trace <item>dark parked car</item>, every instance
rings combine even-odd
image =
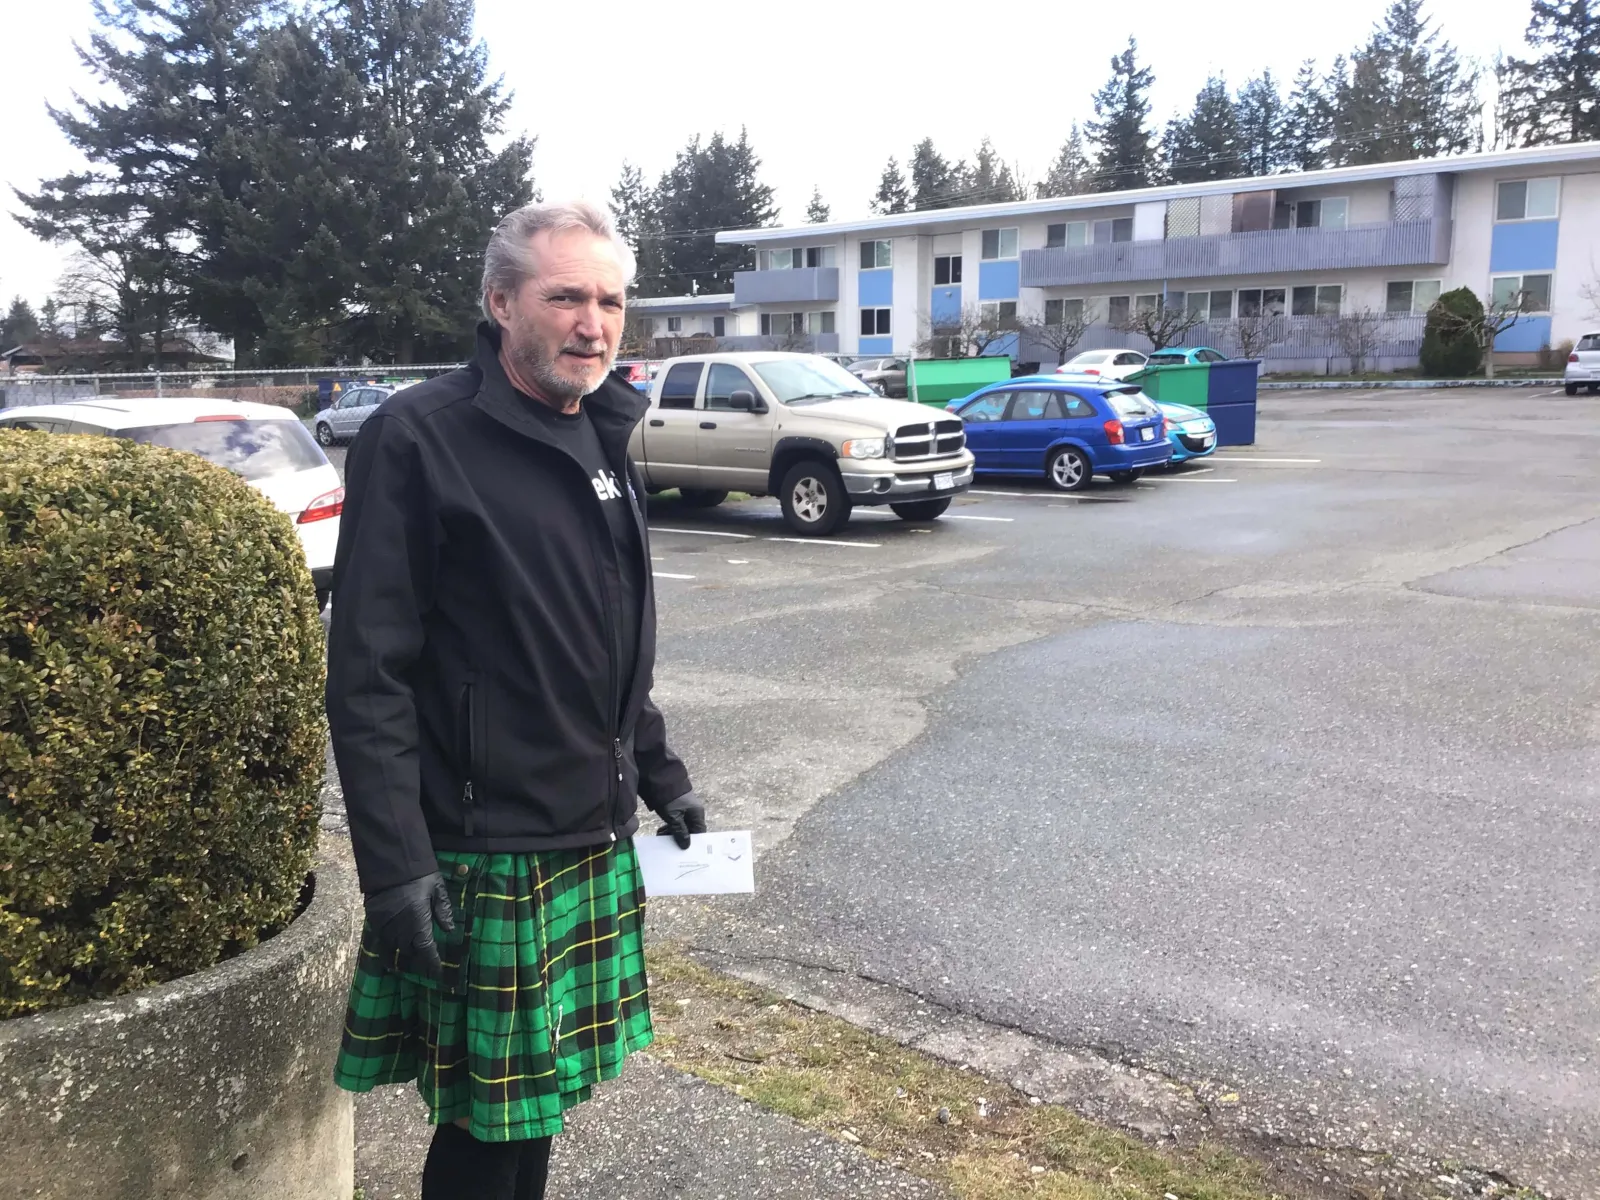
[[[1132,483],[1147,469],[1164,466],[1174,454],[1160,409],[1134,385],[1042,375],[991,385],[946,406],[965,423],[968,447],[975,456],[977,474],[1043,476],[1055,489],[1071,492],[1086,488],[1095,474],[1107,475],[1115,483]]]

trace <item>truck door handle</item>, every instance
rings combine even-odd
[[[661,419],[653,419],[648,422],[651,427],[662,427],[666,423]]]
[[[705,430],[715,429],[718,425],[714,422],[706,421],[700,423],[699,428]]]

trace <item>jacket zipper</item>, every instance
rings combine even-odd
[[[476,741],[473,717],[474,684],[470,680],[463,685],[461,706],[465,736],[465,782],[462,799],[464,836],[471,838],[475,832],[475,804],[473,781],[476,765]]]

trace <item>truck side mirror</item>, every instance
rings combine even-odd
[[[763,413],[767,411],[767,405],[751,391],[743,389],[732,391],[729,397],[730,408],[735,411],[758,413]]]

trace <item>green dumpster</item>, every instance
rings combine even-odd
[[[1011,360],[1003,355],[954,359],[912,360],[908,365],[908,396],[912,401],[942,408],[952,400],[964,398],[980,387],[1011,378]]]
[[[1127,382],[1137,384],[1146,395],[1157,402],[1187,405],[1202,410],[1207,409],[1210,386],[1210,363],[1184,363],[1149,366],[1128,377]]]

